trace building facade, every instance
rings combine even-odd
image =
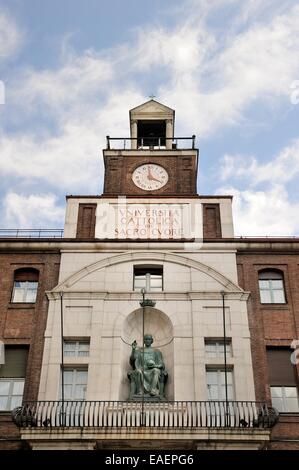
[[[41,249],[39,243],[29,242],[25,240],[10,240],[1,241],[0,263],[1,267],[0,290],[0,335],[1,344],[0,387],[0,449],[18,449],[22,447],[18,430],[11,420],[11,409],[21,405],[23,399],[27,401],[37,400],[38,396],[44,341],[44,333],[46,325],[48,308],[48,301],[44,293],[57,285],[60,260],[60,253],[57,247],[50,250],[45,246]]]
[[[38,245],[43,256],[55,256],[58,279],[50,271],[43,289],[47,314],[39,308],[36,318],[40,317],[38,333],[40,348],[32,352],[38,365],[35,383],[28,374],[28,395],[24,394],[23,404],[13,412],[14,422],[19,426],[21,439],[32,449],[71,449],[124,448],[263,449],[283,446],[296,448],[298,436],[298,373],[290,358],[292,341],[298,337],[298,315],[296,307],[296,278],[298,242],[240,239],[234,237],[230,196],[200,196],[196,191],[199,152],[195,146],[195,137],[177,138],[174,132],[175,111],[152,99],[130,111],[130,139],[107,138],[107,147],[103,152],[105,167],[104,193],[100,196],[68,196],[63,239],[22,243],[25,253]],[[148,395],[144,387],[137,398],[132,391],[137,382],[132,355],[132,343],[144,357],[143,335],[152,334],[154,348],[159,350],[164,364],[163,374],[154,365],[159,382],[159,396]],[[32,274],[28,286],[22,284],[23,297],[36,280]],[[141,377],[145,376],[144,361]],[[279,418],[275,406],[281,411]]]
[[[299,352],[298,347],[299,328],[298,297],[299,288],[298,279],[298,266],[299,258],[297,241],[290,239],[265,240],[238,243],[237,260],[240,285],[251,293],[248,305],[249,324],[251,335],[252,353],[253,363],[257,365],[254,372],[256,396],[258,400],[265,400],[272,403],[280,413],[279,421],[273,429],[271,439],[271,449],[299,449],[298,379]]]

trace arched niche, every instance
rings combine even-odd
[[[149,307],[144,308],[144,330],[145,334],[152,334],[154,341],[152,347],[161,350],[168,374],[168,378],[165,389],[165,395],[168,400],[173,400],[174,393],[173,376],[174,365],[173,362],[173,328],[172,323],[168,316],[163,312],[155,308]],[[131,369],[129,362],[131,351],[131,345],[135,339],[139,347],[142,347],[143,317],[143,309],[139,308],[130,313],[123,321],[122,336],[122,344],[121,381],[119,394],[120,400],[127,400],[129,396],[129,380],[126,373]]]

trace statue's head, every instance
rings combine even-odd
[[[144,343],[147,347],[151,346],[151,345],[153,342],[153,336],[150,334],[145,334],[144,337]]]

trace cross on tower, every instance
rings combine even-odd
[[[154,99],[156,96],[153,94],[149,95],[150,100],[151,99]]]

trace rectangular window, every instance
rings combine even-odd
[[[65,340],[64,343],[64,356],[69,357],[85,357],[89,356],[90,344],[91,343],[87,340]]]
[[[12,302],[15,303],[35,303],[36,301],[37,292],[38,286],[38,282],[32,281],[15,281],[14,284],[13,292],[12,297]]]
[[[64,396],[65,400],[85,400],[86,396],[87,384],[87,379],[88,373],[87,369],[79,368],[65,368],[64,373]]]
[[[212,369],[207,368],[206,373],[207,388],[208,396],[208,400],[225,400],[226,396],[225,395],[225,373],[223,369]],[[227,370],[227,384],[228,400],[234,400],[234,393],[233,374],[233,370]]]
[[[292,350],[288,348],[278,347],[267,348],[268,376],[272,400],[272,405],[280,412],[299,412],[298,396],[298,392],[296,378],[296,369],[291,360],[291,356]]]
[[[21,405],[22,403],[23,394],[25,379],[6,379],[0,378],[0,410],[11,410]]]
[[[277,409],[280,412],[299,412],[299,406],[298,391],[296,387],[290,387],[282,386],[278,387],[274,386],[271,386],[271,393],[272,403],[273,407]]]
[[[134,266],[134,290],[139,291],[144,288],[148,292],[155,292],[163,290],[163,267],[144,266],[140,267],[141,266]]]
[[[5,346],[5,363],[0,366],[0,410],[10,410],[21,405],[23,396],[28,352],[28,347],[20,346],[19,347]]]
[[[220,339],[214,340],[206,339],[205,342],[205,353],[207,357],[223,357],[224,355],[224,340]],[[226,339],[226,353],[227,357],[232,357],[232,352],[231,341],[230,339]]]
[[[286,301],[285,299],[284,284],[282,279],[275,279],[277,280],[269,279],[259,279],[259,286],[261,303],[285,303]]]

